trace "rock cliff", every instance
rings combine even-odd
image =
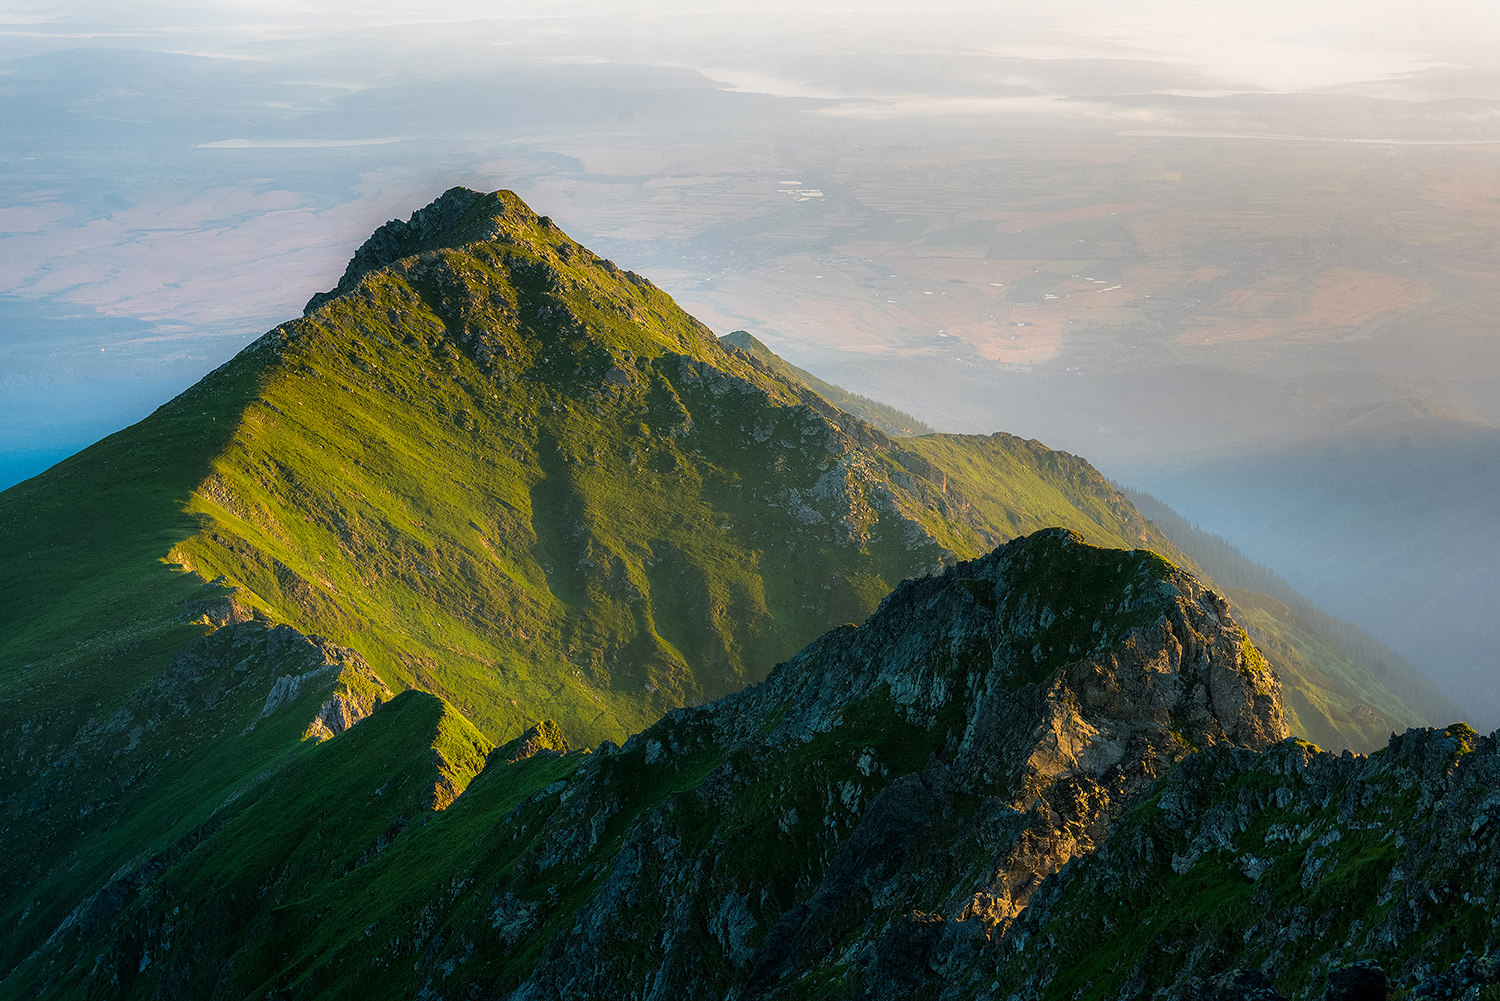
[[[1410,998],[1474,998],[1500,978],[1496,960],[1474,960],[1500,941],[1500,743],[1459,723],[1444,729],[1410,729],[1370,756],[1334,755],[1290,739],[1260,754],[1219,746],[1185,760],[1121,823],[1103,849],[1066,867],[1039,892],[978,982],[950,996],[971,995],[979,981],[1001,996],[1029,999],[1064,997],[1196,999],[1212,980],[1235,968],[1259,971],[1287,998],[1320,998],[1335,972],[1361,962],[1380,964],[1384,980]]]
[[[710,747],[719,760],[697,784],[629,828],[597,891],[514,990],[513,997],[636,996],[621,984],[654,985],[642,998],[710,990],[732,996],[796,996],[805,978],[834,981],[872,997],[905,997],[914,987],[967,968],[1022,913],[1036,887],[1070,859],[1103,844],[1120,810],[1193,747],[1263,748],[1285,737],[1278,682],[1232,620],[1222,599],[1150,552],[1095,549],[1064,530],[1049,530],[897,589],[866,624],[829,633],[753,688],[702,709],[680,710],[583,775],[537,845],[542,856],[589,853],[589,833],[617,793],[618,773],[638,764],[644,771],[678,771]],[[658,916],[643,929],[638,912]]]

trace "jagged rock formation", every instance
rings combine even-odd
[[[639,996],[727,992],[727,996],[796,996],[806,976],[832,978],[873,997],[903,997],[932,978],[928,967],[941,954],[940,974],[963,969],[1021,913],[1038,884],[1072,858],[1101,844],[1122,807],[1193,746],[1265,747],[1285,736],[1278,683],[1216,596],[1150,553],[1096,550],[1061,529],[1033,535],[935,577],[903,583],[865,625],[826,635],[759,685],[700,710],[681,710],[624,747],[648,768],[673,768],[673,761],[716,747],[723,759],[680,805],[671,801],[625,835],[610,875],[577,914],[571,933],[555,937],[513,997],[635,996],[620,984],[656,985]],[[585,774],[562,817],[584,822],[615,794],[605,768]],[[541,851],[586,853],[583,831],[554,822]],[[659,924],[622,949],[618,931],[633,907],[661,915]],[[789,879],[773,845],[805,839]],[[694,930],[705,918],[714,938],[706,943]]]
[[[1195,999],[1205,982],[1232,968],[1261,970],[1288,999],[1318,999],[1332,971],[1377,959],[1389,984],[1412,997],[1477,997],[1479,989],[1498,980],[1496,959],[1474,960],[1465,953],[1489,953],[1500,940],[1500,743],[1458,723],[1445,729],[1409,730],[1369,757],[1325,753],[1291,740],[1259,754],[1218,746],[1185,760],[1118,826],[1104,848],[1069,865],[1037,892],[988,970],[957,997],[999,980],[998,994],[1026,999],[1063,997]]]
[[[1327,614],[1266,567],[1256,564],[1224,538],[1202,530],[1152,495],[1126,488],[1121,491],[1215,582],[1235,606],[1236,617],[1282,678],[1292,731],[1322,746],[1365,753],[1382,747],[1390,732],[1458,719],[1462,715],[1456,705],[1410,662],[1354,625]]]
[[[470,209],[485,198],[481,193],[467,188],[456,187],[446,192],[431,204],[414,212],[408,221],[393,220],[377,229],[355,253],[334,289],[314,294],[304,308],[304,315],[311,314],[327,302],[354,289],[366,274],[424,252],[494,239],[504,228],[492,217],[469,218]]]

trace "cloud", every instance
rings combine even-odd
[[[199,149],[278,149],[355,147],[390,144],[405,141],[405,137],[386,137],[382,138],[335,140],[253,140],[240,138],[199,144],[193,147]]]

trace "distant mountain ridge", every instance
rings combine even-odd
[[[832,404],[867,421],[892,437],[908,437],[935,433],[933,429],[914,417],[888,405],[848,391],[825,381],[777,356],[765,345],[747,331],[738,330],[722,336],[722,342],[744,351],[770,366],[780,374],[798,380],[823,396]]]
[[[1370,750],[1383,745],[1387,734],[1407,727],[1458,721],[1464,714],[1414,665],[1361,629],[1325,613],[1268,568],[1255,563],[1222,537],[1206,532],[1148,493],[1121,486],[1122,493],[1218,584],[1240,610],[1241,618],[1260,648],[1284,674],[1296,729],[1328,746]],[[1374,712],[1359,712],[1358,706],[1375,704]],[[1420,718],[1406,716],[1413,709]]]

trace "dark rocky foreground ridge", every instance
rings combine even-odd
[[[1161,998],[1186,1001],[1322,998],[1329,981],[1375,962],[1407,997],[1481,997],[1498,964],[1463,957],[1494,943],[1500,882],[1500,746],[1462,726],[1410,731],[1373,756],[1332,755],[1285,736],[1279,683],[1215,593],[1152,553],[1091,548],[1066,530],[1047,530],[898,588],[865,624],[831,631],[751,688],[703,707],[679,709],[622,746],[572,753],[556,725],[541,725],[498,749],[454,733],[438,699],[407,691],[223,810],[215,820],[110,883],[0,986],[5,997],[673,999],[677,998]],[[442,767],[470,769],[468,787],[442,811]],[[411,765],[430,746],[431,770]]]

